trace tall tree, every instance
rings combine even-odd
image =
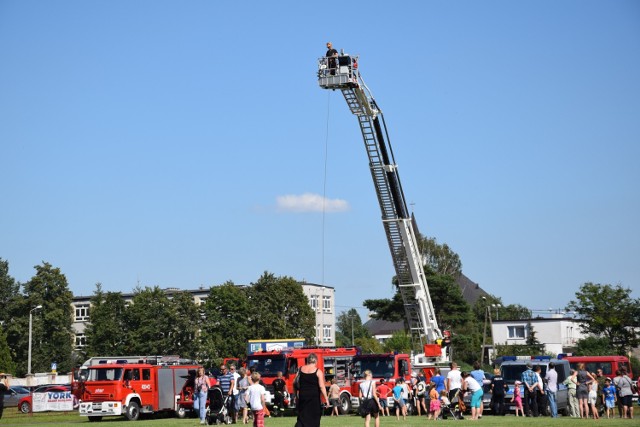
[[[16,282],[14,278],[9,275],[9,263],[1,258],[0,259],[0,307],[4,307],[0,312],[0,321],[3,325],[10,320],[12,316],[11,309],[15,301],[16,297],[19,297],[20,284]]]
[[[201,350],[197,357],[204,362],[213,363],[224,357],[239,357],[246,353],[247,340],[255,329],[253,325],[253,302],[249,298],[247,289],[236,285],[232,282],[227,282],[222,285],[211,287],[203,309],[202,321]],[[256,336],[252,338],[260,338]]]
[[[315,314],[310,306],[309,300],[305,295],[299,282],[290,277],[277,277],[271,273],[265,272],[251,287],[249,293],[252,302],[253,320],[252,324],[258,339],[303,338],[312,343],[315,338]]]
[[[123,351],[125,346],[127,332],[125,318],[125,312],[126,306],[121,292],[103,292],[101,283],[97,283],[94,293],[90,300],[90,312],[89,321],[85,329],[86,341],[86,356],[90,357],[99,356],[113,356],[124,355]]]
[[[355,339],[362,338],[369,338],[370,334],[363,324],[360,316],[357,310],[352,308],[347,311],[344,311],[339,314],[336,320],[336,346],[341,347],[355,345]]]
[[[164,291],[157,286],[156,287],[135,288],[131,304],[125,310],[127,337],[125,348],[129,354],[146,355],[158,355],[165,354],[169,345],[169,332],[171,328],[171,321],[175,316],[172,305]]]
[[[26,315],[28,316],[28,311],[41,304],[42,309],[34,313],[33,332],[32,372],[48,372],[53,362],[57,363],[58,372],[70,372],[73,367],[72,353],[73,349],[73,332],[72,325],[73,321],[72,304],[73,295],[69,289],[66,278],[59,268],[55,268],[50,264],[43,261],[42,265],[35,266],[36,274],[24,286],[28,302]]]
[[[612,349],[619,354],[625,354],[640,344],[640,303],[640,299],[631,298],[631,290],[618,285],[614,286],[608,284],[602,285],[589,282],[582,285],[576,295],[576,299],[567,304],[567,309],[575,311],[579,316],[579,324],[585,333],[597,336],[603,336],[607,338]]]
[[[0,327],[0,372],[15,374],[16,372],[16,366],[11,356],[10,349],[7,342],[7,336],[4,330],[4,328]]]
[[[16,375],[16,361],[19,354],[14,350],[19,348],[24,332],[23,304],[24,296],[20,294],[20,285],[9,274],[9,263],[0,257],[0,307],[3,307],[0,311],[0,371],[9,372]]]
[[[429,267],[433,271],[440,274],[456,277],[462,273],[462,263],[458,254],[453,251],[446,243],[440,245],[436,239],[424,236],[418,237],[420,250],[423,258],[424,265]]]
[[[173,294],[171,301],[173,308],[174,317],[171,321],[171,327],[168,338],[168,343],[167,352],[170,354],[177,354],[183,357],[190,358],[196,358],[199,346],[198,341],[199,330],[202,324],[202,320],[200,315],[201,311],[199,307],[195,304],[192,296],[189,292],[183,291]]]

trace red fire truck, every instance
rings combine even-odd
[[[277,377],[277,372],[282,372],[289,392],[293,392],[293,382],[300,366],[304,365],[309,354],[314,353],[318,356],[317,367],[324,372],[327,386],[334,377],[337,383],[345,393],[345,399],[349,403],[353,376],[351,372],[353,359],[360,351],[354,347],[331,348],[317,347],[303,347],[305,348],[288,349],[277,351],[256,352],[248,356],[246,360],[247,369],[254,368],[260,373],[267,390],[267,404],[272,406],[274,390],[272,383]],[[348,411],[350,407],[350,403],[344,409]]]
[[[191,399],[193,388],[193,381],[199,365],[154,365],[146,363],[112,363],[89,366],[83,379],[81,402],[79,408],[80,415],[89,417],[89,421],[99,421],[106,416],[118,416],[123,415],[129,420],[137,420],[141,413],[154,413],[164,411],[174,411],[178,417],[183,417],[193,404]]]

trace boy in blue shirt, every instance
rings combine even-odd
[[[605,385],[603,388],[603,400],[605,403],[606,412],[607,418],[610,418],[610,410],[612,418],[614,414],[613,409],[615,408],[616,400],[616,388],[611,383],[611,379],[607,378],[605,381]]]
[[[400,377],[396,381],[396,386],[392,389],[393,393],[394,405],[396,409],[396,416],[398,421],[399,419],[400,412],[402,412],[403,420],[406,420],[406,405],[403,397],[403,393],[405,389],[403,385],[404,379]]]

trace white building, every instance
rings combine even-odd
[[[530,334],[529,324],[533,330],[538,341],[544,345],[546,353],[556,354],[568,352],[575,345],[578,340],[582,339],[586,336],[582,331],[577,320],[572,318],[564,318],[558,315],[558,317],[517,320],[493,320],[491,327],[494,345],[524,345]]]
[[[304,293],[310,301],[311,308],[315,311],[316,321],[316,344],[322,346],[335,346],[335,326],[336,322],[335,313],[335,289],[332,287],[307,283],[301,283]]]

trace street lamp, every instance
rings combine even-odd
[[[29,325],[28,346],[28,370],[27,375],[31,375],[31,366],[32,344],[32,316],[33,312],[37,310],[42,309],[42,305],[38,305],[29,311]]]

